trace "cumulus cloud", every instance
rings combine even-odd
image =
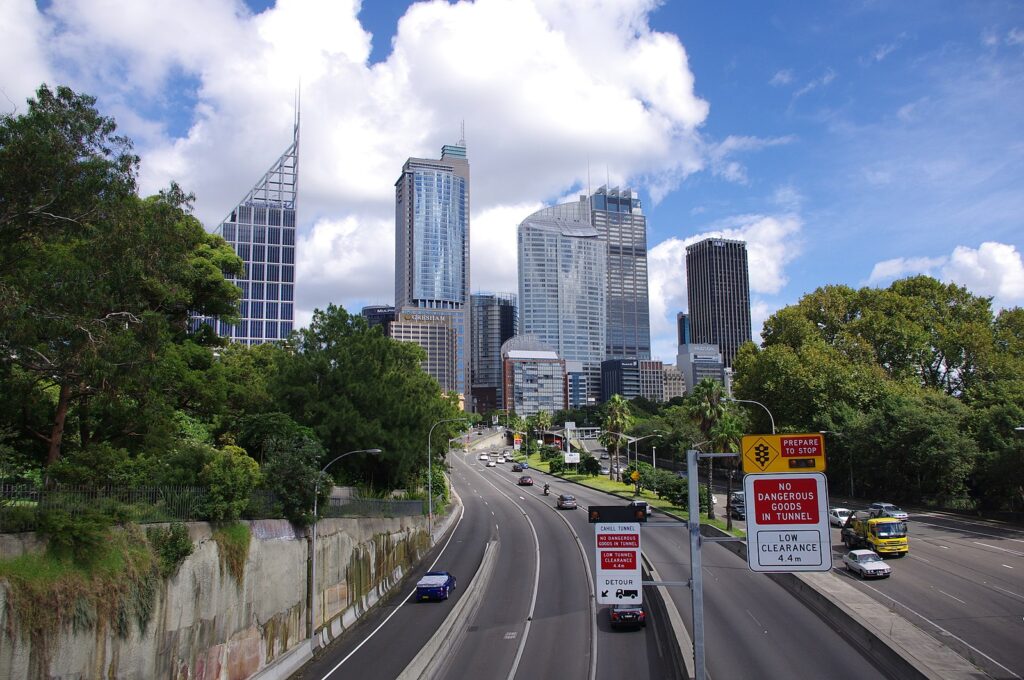
[[[1,0],[0,54],[20,67],[0,73],[0,89],[17,101],[29,96],[39,81],[56,79],[99,97],[100,110],[115,115],[142,157],[141,189],[151,193],[173,180],[197,194],[196,213],[211,228],[238,202],[291,142],[296,95],[301,86],[298,319],[307,318],[313,306],[387,301],[393,293],[394,184],[407,157],[437,157],[442,144],[458,141],[463,120],[471,165],[473,289],[515,290],[515,227],[535,207],[585,183],[588,161],[649,192],[655,203],[708,162],[698,130],[708,116],[708,103],[696,95],[685,49],[675,35],[651,30],[648,19],[658,0],[479,0],[473,3],[422,2],[411,5],[399,21],[390,54],[370,65],[371,37],[359,22],[359,0],[282,0],[256,14],[236,0],[129,3],[106,0],[36,4],[30,0]]]
[[[667,361],[675,355],[675,313],[688,310],[685,261],[687,246],[707,238],[716,237],[745,241],[747,245],[749,275],[751,294],[753,331],[758,334],[764,320],[775,308],[763,298],[778,294],[787,282],[786,267],[798,257],[802,250],[801,235],[802,221],[798,214],[789,213],[774,216],[762,215],[741,215],[714,223],[702,232],[684,239],[670,238],[651,248],[648,254],[651,329],[654,355]],[[754,310],[760,310],[758,320],[754,319]]]
[[[1024,262],[1019,251],[1012,245],[995,242],[984,242],[977,249],[958,245],[949,256],[898,258],[883,261],[875,264],[867,282],[874,285],[885,284],[900,277],[918,274],[930,275],[965,287],[973,293],[992,297],[995,308],[1024,305]]]
[[[788,69],[784,69],[776,72],[769,81],[769,85],[774,86],[781,86],[790,84],[794,78],[792,70]]]
[[[761,138],[749,136],[740,136],[730,135],[721,143],[710,145],[708,149],[708,155],[712,173],[729,181],[744,184],[748,181],[745,167],[731,157],[739,153],[758,151],[765,148],[792,143],[796,139],[793,135],[771,138]]]

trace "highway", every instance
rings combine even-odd
[[[888,579],[857,583],[870,595],[887,606],[894,606],[899,613],[997,678],[1018,678],[1024,675],[1024,531],[1008,525],[946,513],[911,510],[908,531],[910,550],[905,558],[887,560],[893,571]],[[846,550],[840,540],[839,529],[833,529],[836,571],[845,574],[841,566],[841,556]]]

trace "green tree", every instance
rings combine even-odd
[[[732,410],[727,407],[710,432],[711,442],[715,452],[723,452],[738,453],[743,435],[743,419]],[[738,458],[727,460],[728,473],[727,478],[727,499],[732,497],[734,474],[739,462]],[[733,527],[732,522],[732,515],[727,506],[726,512],[727,530],[731,531]],[[727,500],[726,504],[731,504],[731,500]]]
[[[628,401],[618,394],[613,394],[605,405],[605,415],[603,427],[606,432],[624,434],[632,422],[632,418]],[[619,453],[622,442],[627,441],[622,436],[614,436],[614,439],[605,440],[605,446],[613,449],[614,467],[620,467]],[[611,469],[609,479],[615,479],[617,470]]]
[[[705,378],[695,386],[688,398],[687,413],[690,419],[699,427],[701,434],[706,442],[710,443],[713,430],[725,412],[724,399],[725,395],[723,387],[719,382]],[[708,458],[706,486],[708,496],[712,496],[712,478],[713,474],[712,459]],[[709,519],[715,519],[714,507],[711,503],[708,513]],[[696,471],[690,471],[691,475]]]
[[[218,521],[239,519],[250,501],[250,494],[259,484],[261,480],[259,465],[238,446],[228,446],[216,452],[210,462],[205,465],[199,476],[200,482],[207,487],[207,500],[205,506],[205,514],[209,519]]]
[[[314,519],[312,511],[323,452],[323,448],[309,429],[298,426],[287,426],[284,430],[275,434],[267,430],[260,432],[255,428],[248,431],[254,434],[255,446],[263,459],[262,470],[263,486],[277,497],[281,504],[284,517],[301,526],[309,525]],[[327,474],[320,481],[320,505],[324,508],[334,481]]]

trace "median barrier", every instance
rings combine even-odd
[[[655,621],[654,629],[661,640],[661,646],[665,651],[671,673],[670,677],[692,679],[694,675],[693,645],[680,614],[665,586],[644,586],[644,596],[649,610]],[[645,554],[641,553],[643,580],[661,581],[660,576]]]

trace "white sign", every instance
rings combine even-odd
[[[564,463],[568,464],[571,463],[580,463],[580,453],[577,451],[565,451],[564,454]]]
[[[765,572],[829,571],[832,567],[830,529],[827,511],[828,498],[826,478],[823,473],[787,473],[783,474],[749,474],[744,477],[746,509],[748,566],[752,571]]]
[[[566,421],[564,424],[564,429],[567,431],[576,429],[576,423],[572,421]]]
[[[639,523],[595,523],[596,558],[596,595],[598,604],[634,604],[638,605],[642,603],[642,582],[640,556],[641,548]]]

